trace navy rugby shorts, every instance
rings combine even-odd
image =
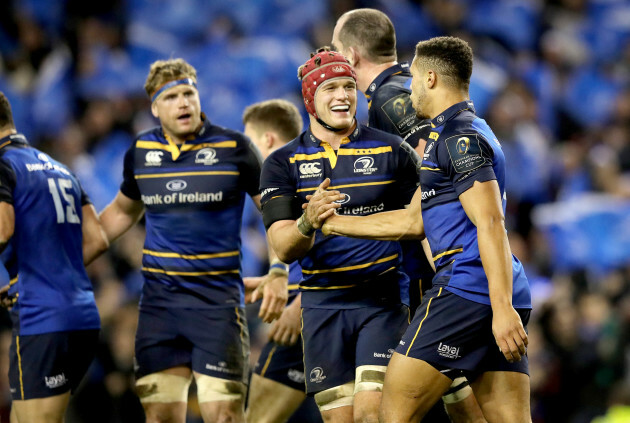
[[[305,391],[304,363],[303,356],[302,339],[300,335],[296,344],[289,346],[280,345],[273,342],[268,342],[263,348],[256,364],[253,372],[263,377],[277,382],[303,392]]]
[[[98,343],[99,329],[92,330],[68,331],[23,336],[14,331],[12,342],[9,352],[10,356],[9,379],[11,395],[14,400],[25,400],[55,396],[68,392],[74,392],[86,373],[96,354]]]
[[[207,309],[166,308],[141,305],[135,344],[136,374],[138,378],[178,366],[186,366],[199,373],[223,379],[247,382],[249,357],[249,338],[244,309],[238,306]]]
[[[304,344],[304,359],[307,394],[311,395],[355,380],[355,368],[365,365],[386,366],[397,344],[408,325],[409,313],[408,307],[400,304],[386,307],[367,307],[351,309],[333,309],[303,308],[302,313],[303,326],[302,333]]]
[[[422,303],[396,349],[397,353],[425,361],[449,376],[448,369],[461,369],[471,379],[486,371],[510,371],[528,374],[528,358],[526,354],[519,362],[509,363],[499,349],[492,333],[492,313],[491,306],[470,301],[448,291],[444,287],[436,286],[426,292]],[[530,315],[530,309],[517,309],[526,331]]]

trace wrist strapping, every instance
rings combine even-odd
[[[304,213],[303,213],[297,221],[297,226],[298,230],[302,235],[306,237],[310,237],[314,234],[315,230],[313,227],[307,220]]]
[[[268,274],[273,275],[288,276],[289,272],[289,265],[283,262],[276,258],[276,259],[272,260],[272,261],[270,265]]]

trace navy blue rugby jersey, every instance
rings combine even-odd
[[[14,233],[1,257],[10,277],[9,295],[18,299],[10,312],[14,327],[20,335],[32,335],[62,331],[96,329],[100,328],[100,321],[91,283],[86,273],[83,263],[82,206],[90,203],[77,178],[66,166],[54,160],[44,153],[29,146],[25,137],[19,133],[0,139],[0,200],[14,205],[15,223]]]
[[[471,188],[475,181],[497,180],[501,194],[504,214],[506,205],[505,184],[505,158],[498,140],[485,121],[475,115],[472,101],[465,101],[452,106],[432,120],[433,131],[427,144],[421,166],[422,209],[425,231],[431,247],[436,266],[437,273],[433,281],[434,285],[442,285],[455,294],[479,303],[490,305],[488,282],[482,266],[478,245],[476,227],[467,216],[459,200],[459,195]],[[513,256],[512,262],[513,274],[513,307],[518,308],[531,308],[530,288],[521,263]]]
[[[415,149],[418,145],[419,140],[431,124],[429,120],[422,120],[417,117],[410,98],[412,77],[410,72],[408,63],[403,62],[393,66],[382,72],[372,83],[365,94],[368,101],[368,126],[399,135]]]
[[[120,190],[126,197],[144,202],[146,221],[146,237],[143,252],[142,271],[144,278],[142,301],[157,306],[197,308],[242,305],[244,300],[244,289],[240,272],[240,228],[246,193],[253,197],[258,194],[261,165],[260,153],[247,137],[241,133],[214,125],[206,120],[196,137],[178,146],[157,127],[139,134],[125,156],[124,177]]]
[[[272,153],[264,163],[261,181],[261,199],[264,216],[266,204],[280,197],[290,197],[300,204],[306,202],[306,195],[313,193],[325,178],[331,178],[331,189],[336,189],[346,194],[337,213],[344,215],[367,215],[378,212],[398,209],[409,203],[417,187],[416,153],[397,136],[360,125],[352,134],[344,139],[337,152],[330,145],[317,139],[309,129],[294,140]],[[314,247],[299,261],[302,268],[303,277],[300,288],[303,293],[302,302],[303,306],[332,305],[345,308],[360,307],[378,298],[395,297],[400,303],[401,288],[408,280],[406,275],[399,270],[401,259],[399,242],[365,240],[336,236],[324,237],[321,231],[316,231]],[[298,219],[301,210],[293,218]]]
[[[412,77],[409,68],[409,64],[403,62],[384,70],[370,85],[366,94],[369,109],[368,118],[368,125],[400,136],[415,149],[418,145],[420,138],[427,138],[430,130],[430,121],[426,119],[422,120],[417,117],[410,98]],[[425,255],[421,242],[413,240],[401,241],[403,252],[403,267],[414,285],[421,279],[423,289],[428,288],[430,282],[435,274]],[[420,297],[415,299],[420,302]],[[415,305],[414,300],[411,305]]]

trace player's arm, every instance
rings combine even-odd
[[[83,205],[82,210],[83,219],[82,224],[83,246],[83,253],[84,265],[88,265],[101,254],[106,251],[109,246],[109,241],[93,205],[88,203],[88,204]]]
[[[134,200],[128,197],[120,191],[114,199],[100,214],[100,220],[109,242],[113,242],[130,229],[133,225],[137,223],[143,215],[144,211],[144,206],[141,200]]]
[[[421,189],[417,188],[410,204],[407,208],[373,214],[366,216],[350,216],[334,215],[327,219],[323,225],[322,230],[325,235],[339,235],[358,238],[393,241],[424,238],[424,227],[421,212]]]
[[[310,198],[309,202],[305,205],[303,214],[297,220],[285,219],[274,221],[267,230],[268,238],[272,247],[283,262],[287,263],[304,256],[313,247],[316,230],[321,228],[324,221],[334,214],[334,210],[340,206],[336,201],[341,200],[344,196],[335,190],[328,190],[330,179],[326,178],[319,186],[316,191]],[[274,213],[272,199],[264,211],[269,209],[269,213]]]
[[[13,235],[15,227],[15,214],[13,205],[4,201],[0,201],[0,252],[4,250],[10,239]]]
[[[477,229],[478,245],[484,270],[488,279],[490,300],[493,313],[493,321],[492,328],[497,344],[509,362],[519,361],[526,350],[528,339],[519,315],[512,305],[513,276],[512,271],[512,256],[506,232],[500,191],[496,179],[483,182],[475,181],[472,187],[460,194],[459,199],[467,215]]]

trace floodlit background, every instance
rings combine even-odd
[[[397,30],[399,59],[411,61],[416,42],[437,35],[457,35],[470,41],[476,56],[470,94],[479,115],[488,121],[502,144],[507,160],[508,227],[513,251],[524,264],[532,287],[535,308],[529,326],[533,422],[590,422],[614,405],[630,405],[630,98],[630,3],[626,0],[389,0],[385,1],[255,0],[210,1],[196,0],[3,0],[0,4],[0,88],[12,102],[16,126],[34,145],[74,168],[99,211],[114,198],[122,177],[122,157],[136,133],[155,125],[142,85],[153,60],[182,57],[197,68],[203,110],[213,122],[242,131],[241,113],[252,102],[278,97],[289,99],[303,110],[296,70],[316,47],[330,43],[335,20],[345,11],[359,7],[373,7],[387,12]],[[139,422],[144,417],[133,391],[133,337],[136,325],[143,229],[140,225],[111,247],[110,253],[89,267],[103,322],[102,349],[84,384],[71,404],[68,422]],[[256,275],[266,271],[264,238],[257,212],[249,205],[243,222],[243,274]],[[10,399],[6,377],[11,327],[5,316],[0,343],[0,420],[8,421]],[[265,326],[256,321],[254,307],[250,312],[253,361],[266,338]],[[366,121],[367,102],[360,96],[359,120]],[[192,400],[189,422],[200,422]],[[295,421],[310,421],[305,415]]]

